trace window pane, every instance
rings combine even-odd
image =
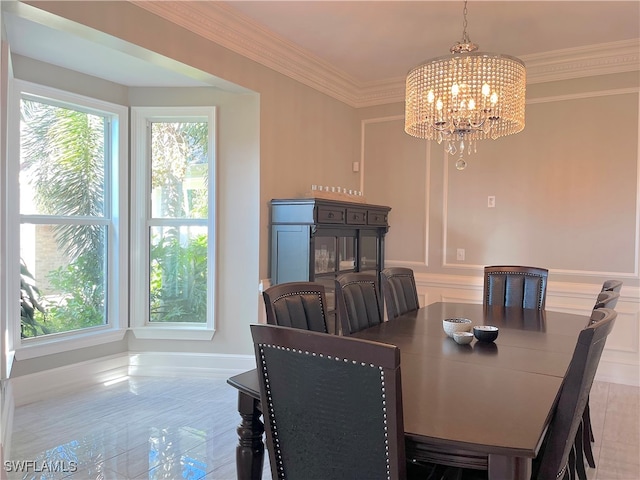
[[[23,224],[20,231],[21,256],[22,262],[21,279],[22,329],[23,337],[31,337],[51,333],[64,332],[106,324],[106,264],[105,241],[107,228],[93,225],[43,225]],[[98,239],[90,242],[91,248],[81,248],[86,239]]]
[[[206,323],[207,295],[207,228],[203,226],[163,226],[150,228],[150,249],[150,322],[189,322]]]
[[[208,218],[208,161],[207,156],[208,134],[208,122],[153,122],[151,129],[152,187],[152,218]]]
[[[104,117],[24,99],[21,101],[20,174],[20,210],[22,214],[35,214],[65,216],[89,216],[102,217],[104,213],[105,197],[105,127],[106,121]]]

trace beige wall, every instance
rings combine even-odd
[[[311,184],[340,185],[355,189],[360,176],[351,172],[351,164],[357,157],[359,124],[353,109],[342,103],[154,15],[127,2],[28,2],[40,8],[135,44],[252,90],[260,94],[260,154],[261,176],[260,185],[261,225],[259,248],[261,260],[267,258],[267,233],[268,213],[266,205],[273,198],[289,198],[299,196],[310,190]],[[260,261],[260,278],[268,278],[267,263]]]
[[[440,144],[415,139],[403,133],[402,105],[366,109],[361,112],[363,142],[364,188],[367,200],[392,205],[386,257],[389,263],[410,264],[420,271],[470,275],[477,275],[486,264],[526,264],[548,267],[552,273],[551,279],[597,284],[610,277],[622,278],[629,287],[638,286],[638,93],[638,75],[624,74],[593,82],[576,81],[577,93],[570,93],[572,81],[561,82],[539,89],[538,96],[528,101],[525,130],[520,134],[478,144],[476,153],[466,157],[469,166],[462,172],[454,169],[455,158],[447,159]],[[490,194],[496,198],[496,208],[487,208],[487,198]],[[465,249],[465,261],[456,261],[456,250]],[[603,118],[607,127],[603,132]]]
[[[220,199],[223,227],[221,277],[226,279],[220,295],[218,331],[212,345],[194,347],[199,351],[251,353],[248,324],[256,320],[260,307],[256,284],[268,276],[268,203],[270,199],[302,196],[312,183],[362,189],[369,202],[392,206],[386,256],[388,264],[408,265],[417,270],[423,302],[444,299],[478,300],[481,268],[486,263],[531,263],[551,269],[550,293],[557,308],[587,312],[601,281],[608,277],[623,278],[626,290],[620,324],[625,332],[614,344],[615,360],[637,369],[640,338],[638,263],[638,92],[639,72],[533,85],[528,88],[527,125],[522,134],[479,144],[477,153],[468,159],[469,167],[463,172],[456,171],[439,146],[403,134],[403,103],[357,110],[125,2],[29,2],[34,5],[158,53],[252,90],[256,96],[227,96],[230,108],[234,101],[243,113],[229,118],[225,135],[240,136],[230,143],[222,176],[227,186]],[[191,347],[181,342],[143,342],[129,338],[131,350],[186,351]],[[154,102],[142,92],[110,85],[111,94],[125,104],[137,101]],[[243,145],[239,139],[246,135],[249,139],[258,130],[259,142]],[[465,248],[466,261],[455,261],[456,248]],[[486,208],[487,195],[496,195],[496,209]],[[362,161],[361,173],[351,172],[352,161]],[[45,363],[35,361],[24,373],[41,369]],[[73,86],[75,80],[59,80]],[[87,88],[83,81],[76,88]]]
[[[24,375],[55,366],[85,361],[108,354],[127,351],[253,354],[248,324],[257,322],[262,306],[258,290],[259,280],[268,278],[268,202],[273,198],[289,198],[304,195],[312,184],[339,185],[356,189],[359,176],[351,172],[352,162],[357,159],[359,123],[355,111],[342,103],[163,20],[126,2],[41,2],[38,7],[121,38],[240,85],[249,93],[238,93],[206,88],[172,89],[129,88],[21,57],[16,58],[16,77],[130,106],[212,104],[218,106],[219,143],[218,148],[218,243],[219,247],[216,333],[212,342],[142,340],[128,334],[123,344],[106,346],[101,349],[88,349],[16,362],[12,376]],[[45,14],[45,22],[60,28],[68,28],[67,23]],[[41,22],[43,12],[37,12]]]
[[[482,302],[482,266],[490,264],[513,264],[541,266],[550,269],[547,304],[548,309],[588,315],[604,279],[617,278],[624,281],[615,328],[608,341],[599,372],[600,379],[640,385],[640,286],[638,281],[640,232],[639,115],[640,76],[637,72],[537,85],[529,88],[525,129],[520,134],[478,144],[476,153],[466,158],[469,166],[462,172],[454,168],[455,158],[446,158],[443,145],[413,138],[403,133],[404,114],[402,103],[359,110],[361,121],[363,184],[367,201],[392,205],[386,251],[387,266],[408,266],[415,271],[421,304],[439,301]],[[458,248],[465,249],[465,261],[455,260]],[[487,208],[487,196],[495,196],[495,208]]]

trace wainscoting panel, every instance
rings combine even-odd
[[[640,161],[638,137],[639,97],[637,87],[544,97],[527,101],[527,125],[523,132],[492,142],[479,142],[477,153],[469,157],[469,167],[463,172],[456,171],[450,160],[442,175],[443,266],[474,270],[481,265],[516,263],[522,265],[552,265],[556,273],[580,277],[587,275],[637,280],[640,239],[640,212],[636,205],[640,196]],[[577,129],[573,118],[588,118],[590,111],[598,111],[600,115],[619,118],[624,126],[613,136],[602,136],[585,121]],[[465,249],[465,260],[457,260],[457,249]],[[607,174],[602,176],[603,158],[607,158]],[[494,206],[488,209],[487,196],[494,196]],[[601,249],[606,245],[609,250],[605,256]],[[562,132],[562,135],[549,135],[549,132]],[[615,215],[610,209],[617,205]]]

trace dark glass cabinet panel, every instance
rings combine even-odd
[[[377,237],[369,235],[363,233],[359,242],[360,248],[360,270],[381,270],[379,262],[379,243]]]
[[[306,198],[304,199],[279,199],[271,201],[270,281],[272,285],[296,281],[315,281],[325,285],[329,307],[328,318],[329,329],[335,332],[335,307],[334,280],[338,274],[357,271],[377,271],[378,278],[384,266],[384,239],[388,229],[388,214],[391,207],[322,199]]]
[[[336,249],[337,241],[336,237],[316,237],[315,241],[314,256],[314,266],[313,270],[316,275],[320,274],[333,273],[336,268]]]

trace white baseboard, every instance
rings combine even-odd
[[[0,389],[3,389],[0,393],[0,456],[3,452],[2,451],[3,447],[11,445],[11,435],[13,431],[13,423],[15,406],[15,402],[13,392],[13,387],[9,381],[2,380],[0,383]],[[4,478],[0,473],[0,478]]]
[[[130,352],[129,375],[134,376],[200,377],[219,378],[226,378],[256,368],[255,357],[252,355],[191,353],[177,352]]]
[[[12,378],[8,380],[13,390],[14,401],[16,406],[23,405],[76,390],[88,386],[106,382],[127,375],[129,364],[129,357],[127,353],[119,354],[56,368],[22,376]]]
[[[601,360],[599,364],[595,379],[595,380],[599,381],[640,387],[640,371],[637,365],[628,365]]]
[[[6,382],[13,392],[13,399],[15,406],[25,405],[46,398],[73,392],[82,388],[115,380],[127,376],[155,376],[174,377],[181,376],[219,378],[226,378],[255,368],[255,360],[253,355],[206,354],[160,352],[129,352],[26,375],[12,378]]]

